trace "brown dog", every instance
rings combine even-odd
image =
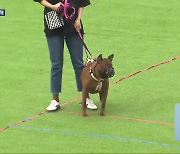
[[[100,115],[103,116],[105,115],[105,108],[107,96],[108,94],[109,82],[108,78],[113,77],[115,72],[114,73],[114,69],[112,66],[112,61],[114,56],[113,54],[111,55],[107,58],[102,58],[102,54],[100,55],[99,55],[95,61],[87,63],[87,64],[83,69],[81,74],[82,90],[82,112],[83,116],[87,116],[86,109],[86,98],[89,98],[89,93],[93,94],[98,93],[99,93],[101,103],[101,110]]]

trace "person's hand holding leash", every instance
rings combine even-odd
[[[74,26],[77,32],[80,32],[81,28],[81,19],[83,10],[82,6],[81,8],[79,8],[78,12],[78,16],[75,21]]]
[[[79,19],[76,19],[75,24],[74,22],[74,26],[77,32],[79,32],[81,28],[81,24]]]

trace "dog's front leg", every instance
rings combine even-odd
[[[86,89],[84,87],[82,90],[82,114],[83,116],[87,116],[86,109],[87,105],[86,107],[86,98],[88,98],[88,93]]]
[[[100,91],[99,94],[99,98],[102,103],[102,91]]]
[[[105,109],[107,96],[107,92],[102,92],[101,105],[101,109],[100,116],[105,116]]]
[[[99,94],[100,94],[101,98],[101,109],[100,116],[105,116],[105,109],[108,92],[109,84],[108,80],[107,82],[106,80],[103,84],[102,90],[101,90]]]

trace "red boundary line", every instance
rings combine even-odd
[[[154,120],[148,120],[137,118],[133,118],[122,116],[106,116],[106,117],[114,119],[120,119],[129,120],[142,122],[153,123],[165,125],[174,126],[174,124],[173,123],[165,122]],[[61,111],[59,112],[71,114],[81,115],[83,113],[79,112],[65,111]],[[88,114],[88,116],[100,116],[98,115],[92,114]]]
[[[180,56],[176,56],[174,57],[159,63],[151,65],[152,66],[147,67],[142,70],[137,71],[133,73],[123,77],[111,83],[110,82],[110,86],[111,86],[118,83],[119,82],[126,79],[131,77],[141,72],[143,72],[155,67],[159,66],[160,65],[168,63],[172,61],[180,58]],[[170,125],[174,125],[174,124],[166,122],[162,122],[154,120],[147,120],[135,118],[131,118],[119,116],[107,116],[110,118],[122,119],[133,120],[143,122],[148,122],[162,124]],[[0,128],[0,132],[2,132],[9,128],[13,127],[27,121],[35,118],[40,116],[41,115],[45,114],[48,111],[45,111],[47,110],[43,111],[39,113],[29,117],[26,119],[20,121],[16,123],[10,125],[3,128]],[[75,98],[67,101],[60,106],[63,106],[69,104],[76,101],[77,100],[78,100],[82,97],[80,96],[79,96]],[[68,112],[71,113],[76,114],[80,114],[82,113],[74,112]],[[69,113],[66,111],[60,111],[63,112]],[[94,116],[96,115],[92,115],[90,116]]]

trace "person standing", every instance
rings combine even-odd
[[[44,6],[44,30],[49,50],[51,65],[50,92],[51,90],[52,95],[52,99],[49,105],[46,109],[48,111],[55,111],[60,108],[60,102],[59,95],[61,92],[62,80],[63,64],[64,44],[65,42],[69,51],[71,60],[75,74],[77,89],[80,93],[82,90],[82,85],[80,79],[80,75],[83,68],[83,43],[78,34],[79,31],[82,36],[84,35],[84,31],[83,26],[81,19],[83,11],[83,8],[91,4],[89,0],[67,0],[71,7],[72,6],[68,12],[69,12],[74,15],[73,16],[71,20],[69,21],[64,18],[66,17],[61,17],[59,21],[55,21],[57,19],[55,15],[57,15],[60,8],[60,5],[64,4],[64,0],[34,0],[32,1],[38,2],[42,5]],[[97,106],[89,99],[86,100],[87,108],[92,109],[97,109]]]

